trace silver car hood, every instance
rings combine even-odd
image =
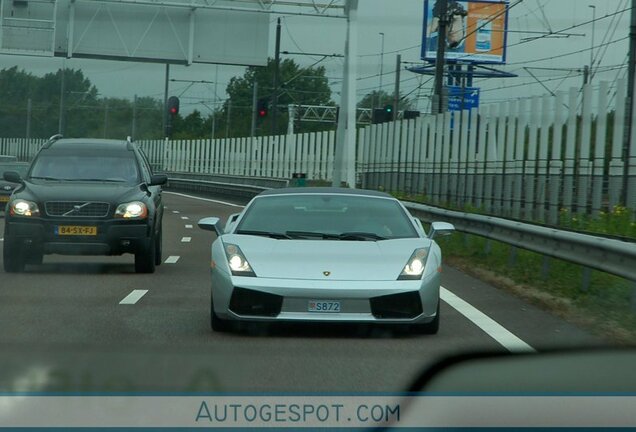
[[[228,234],[222,237],[223,242],[238,245],[258,277],[286,279],[325,280],[362,280],[371,281],[388,280],[395,281],[415,249],[430,246],[431,242],[428,238],[413,238],[378,241],[303,240],[280,240],[263,237]]]

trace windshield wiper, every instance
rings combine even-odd
[[[52,181],[63,181],[68,179],[63,179],[51,177],[39,176],[32,176],[28,178],[30,179],[34,179]]]
[[[364,232],[346,232],[339,235],[339,238],[342,240],[386,240],[387,238],[374,233]]]
[[[377,240],[386,240],[387,238],[373,233],[363,232],[347,232],[339,234],[334,234],[309,231],[287,231],[286,234],[291,237],[296,238],[318,238],[326,240],[352,240],[356,241]]]
[[[63,179],[66,181],[75,181],[79,182],[83,181],[90,182],[102,182],[117,183],[121,183],[126,181],[124,180],[107,179],[89,178],[83,178],[79,179]]]
[[[286,235],[287,235],[293,238],[311,238],[330,239],[340,240],[340,235],[336,234],[323,233],[319,232],[305,231],[286,231]]]
[[[235,233],[235,234],[246,235],[261,236],[268,237],[276,239],[290,239],[292,238],[288,235],[284,233],[270,232],[265,231],[245,230],[240,230]]]

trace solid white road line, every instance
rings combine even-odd
[[[185,225],[185,228],[188,229],[192,229],[193,227],[193,225],[189,224]]]
[[[470,304],[443,287],[440,287],[440,295],[441,299],[473,323],[510,352],[532,352],[536,350],[504,327]]]
[[[184,237],[180,240],[182,241],[180,242],[187,243],[191,242],[192,237]]]
[[[135,304],[149,291],[147,290],[133,290],[132,292],[119,302],[119,304]]]
[[[164,263],[169,264],[173,264],[177,262],[180,258],[180,256],[169,256],[164,262]]]
[[[504,327],[470,304],[443,287],[440,287],[440,298],[476,325],[483,331],[511,352],[527,352],[535,351],[533,347],[526,343]],[[193,196],[185,194],[170,192],[164,192],[183,197],[235,207],[243,208],[244,206],[226,202]],[[186,228],[192,227],[186,224]]]
[[[211,202],[224,205],[235,207],[243,208],[245,206],[217,200],[216,200],[198,197],[180,193],[172,192],[166,192],[164,191],[165,194],[170,194],[184,197],[203,201]]]

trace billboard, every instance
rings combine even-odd
[[[446,60],[473,63],[504,64],[506,60],[506,52],[508,13],[508,0],[447,0],[450,20],[447,30]],[[433,62],[436,58],[438,42],[438,29],[440,10],[439,0],[424,0],[424,9],[423,36],[421,59]]]

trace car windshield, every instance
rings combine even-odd
[[[35,179],[77,181],[95,181],[118,182],[133,184],[139,182],[139,175],[136,160],[128,153],[119,154],[114,152],[93,154],[87,153],[76,154],[68,152],[44,151],[36,159],[30,172],[30,178]]]
[[[350,233],[349,238],[357,238],[351,234],[372,234],[366,238],[387,239],[417,237],[413,224],[398,202],[392,199],[363,197],[362,196],[317,194],[315,195],[295,195],[267,196],[254,200],[239,223],[236,229],[236,233],[278,233],[298,238],[323,239],[331,239]]]

